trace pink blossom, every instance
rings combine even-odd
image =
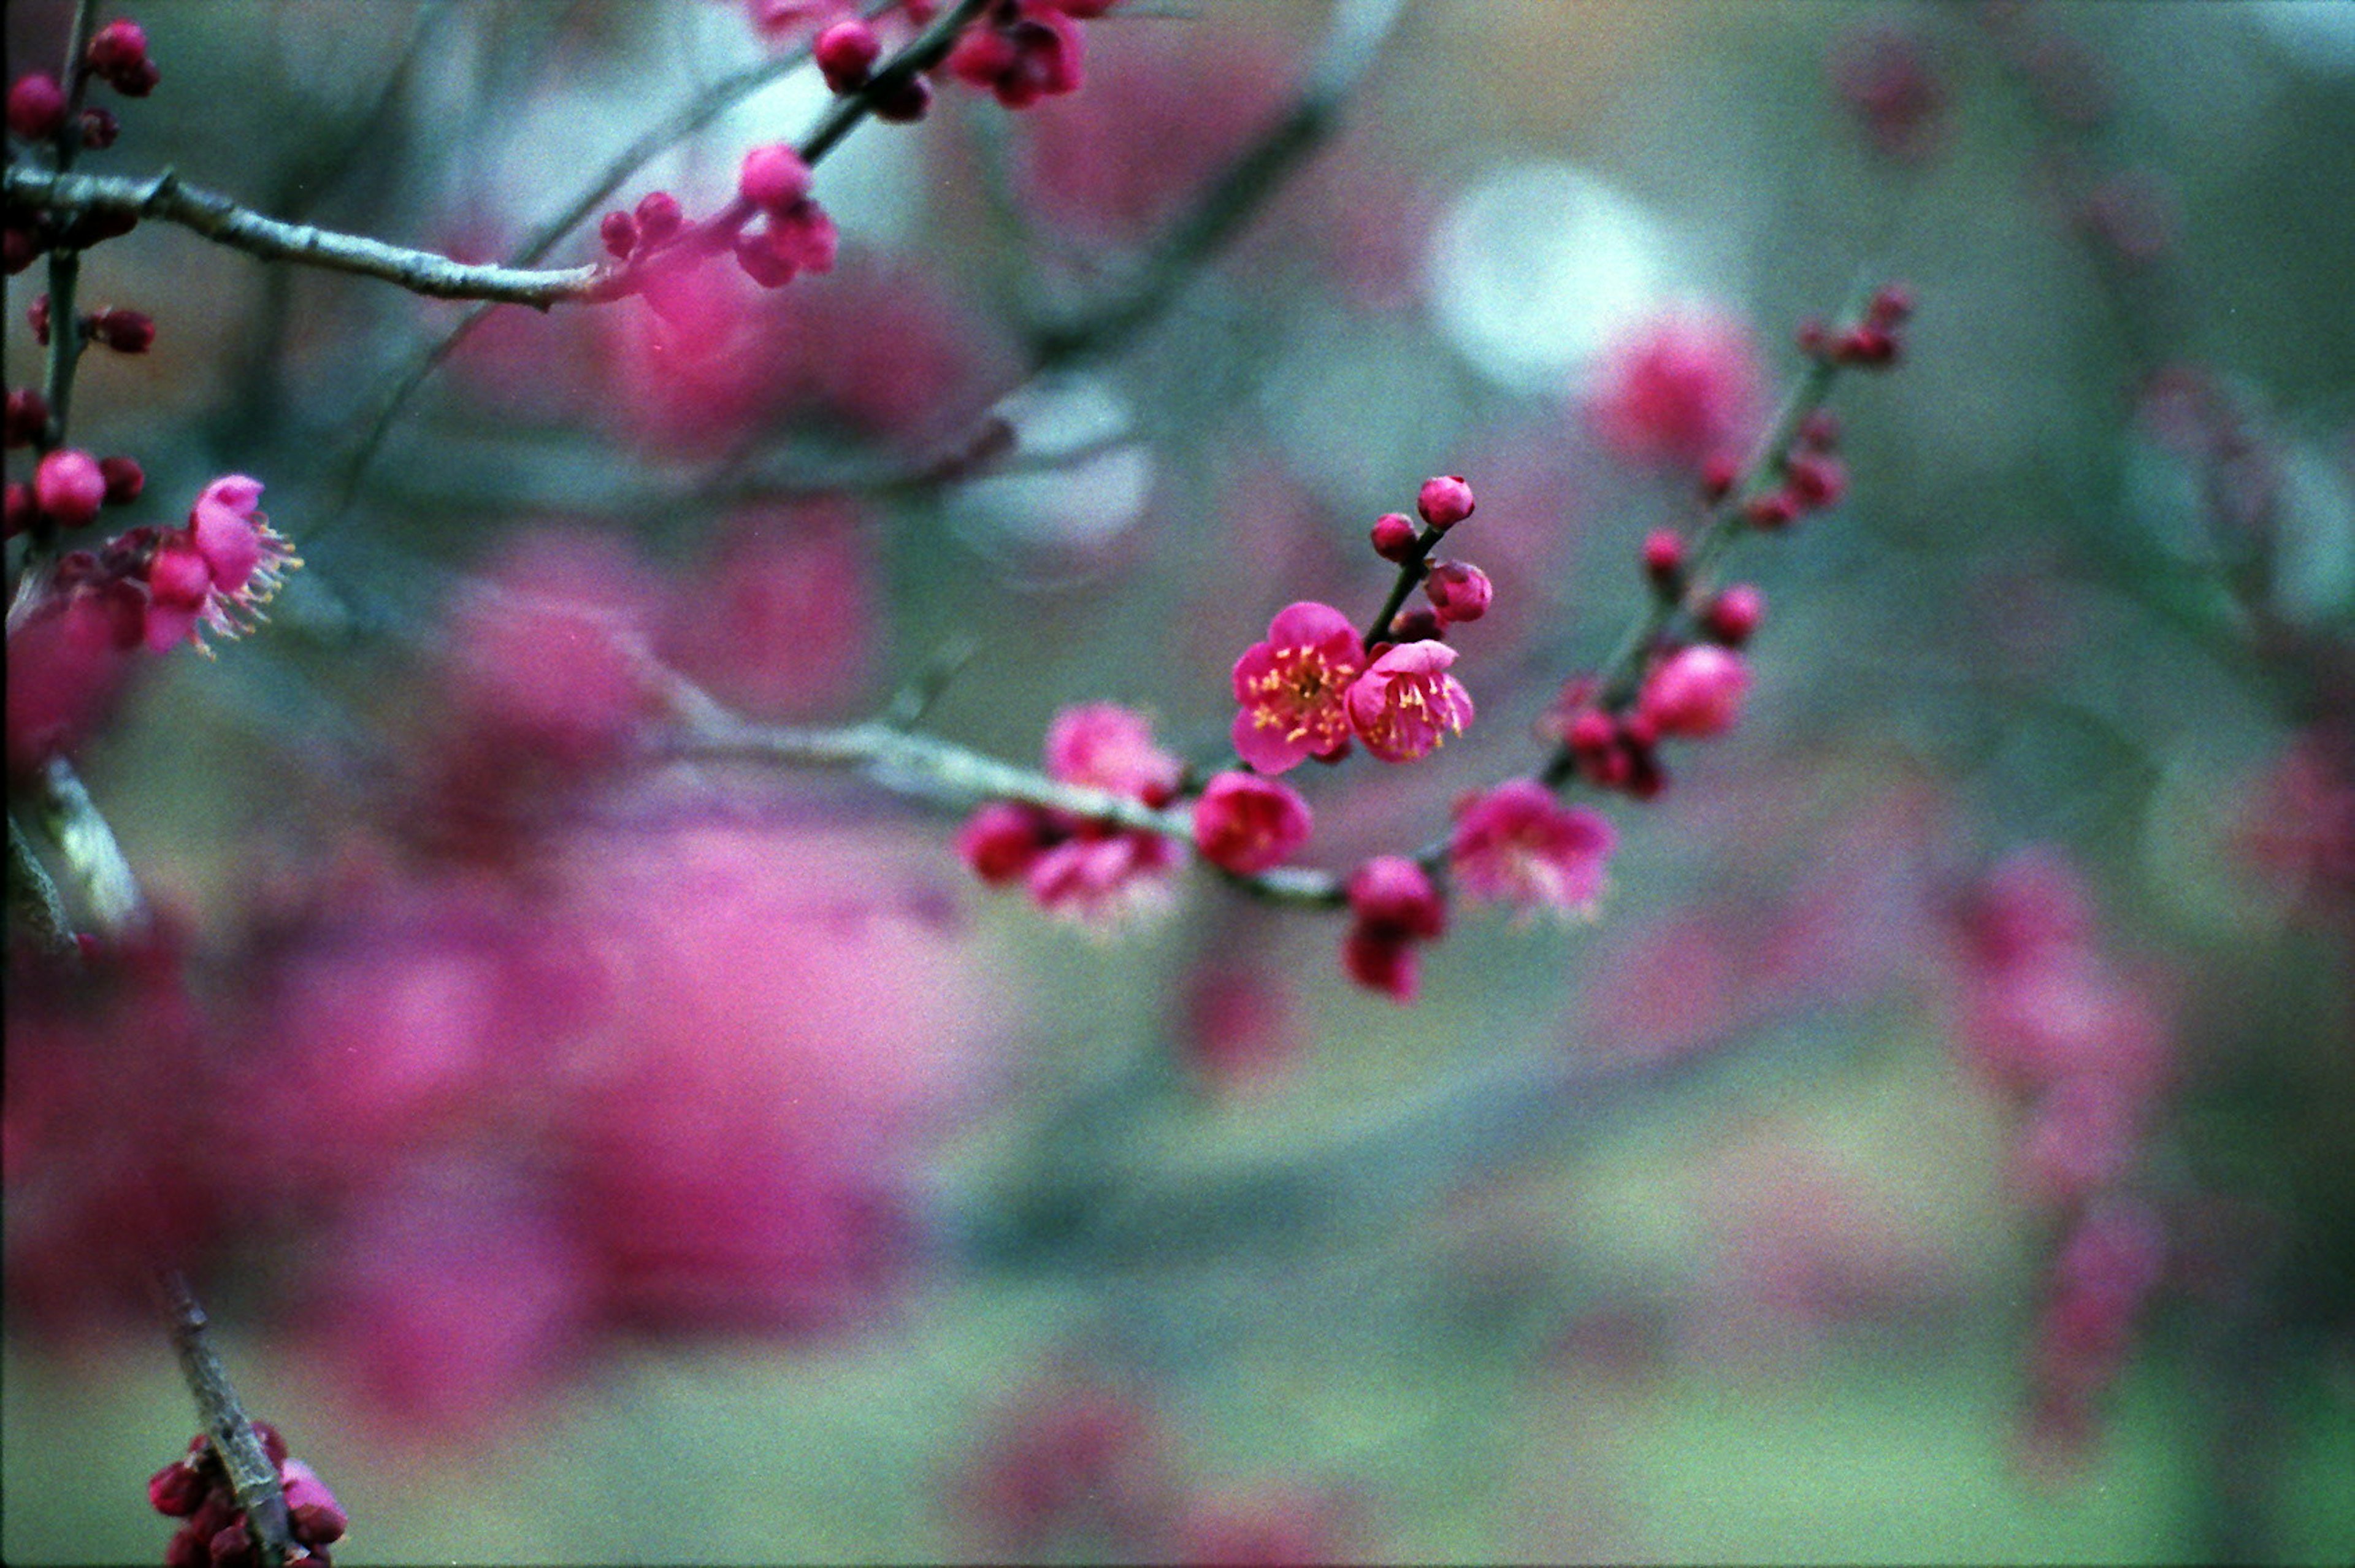
[[[1460,805],[1450,846],[1451,865],[1458,885],[1472,897],[1509,901],[1529,912],[1542,907],[1565,913],[1590,912],[1605,885],[1607,861],[1616,841],[1610,822],[1590,809],[1563,806],[1542,783],[1517,778]]]
[[[789,210],[807,197],[812,179],[810,168],[793,147],[783,143],[753,147],[745,155],[740,169],[739,190],[743,200],[765,213],[777,214]]]
[[[1702,644],[1682,648],[1657,665],[1645,682],[1637,702],[1637,716],[1648,721],[1661,737],[1703,738],[1721,734],[1735,724],[1748,684],[1748,670],[1741,656],[1723,646]]]
[[[1312,816],[1306,803],[1285,784],[1247,773],[1230,772],[1213,777],[1196,804],[1193,819],[1196,846],[1205,859],[1229,871],[1252,875],[1281,863],[1306,841],[1312,830]]]
[[[1346,889],[1354,917],[1343,946],[1344,968],[1359,984],[1385,994],[1402,1004],[1413,1000],[1420,983],[1415,944],[1443,936],[1446,923],[1446,905],[1427,873],[1415,861],[1400,855],[1383,855],[1366,861],[1350,875]]]
[[[1025,872],[1026,889],[1043,911],[1100,926],[1154,909],[1168,901],[1167,879],[1178,862],[1178,847],[1159,834],[1137,830],[1107,829],[1091,823],[1076,834],[1042,850]]]
[[[261,609],[282,585],[284,574],[301,564],[288,539],[274,531],[256,507],[263,485],[246,475],[228,475],[211,482],[193,503],[186,530],[165,534],[151,561],[148,579],[152,595],[145,630],[147,646],[161,653],[186,640],[203,649],[206,631],[229,638],[247,635],[262,619]]]
[[[1599,440],[1630,460],[1699,469],[1714,456],[1747,443],[1758,426],[1762,380],[1755,348],[1747,331],[1732,319],[1709,313],[1666,315],[1638,325],[1605,353],[1597,384],[1588,401],[1588,413]]]
[[[1011,801],[983,804],[964,823],[954,840],[957,855],[984,883],[996,886],[1026,877],[1041,854],[1063,837],[1050,815],[1040,808]]]
[[[1035,1562],[1053,1547],[1086,1542],[1124,1560],[1151,1557],[1178,1503],[1178,1482],[1163,1424],[1145,1401],[1124,1390],[1064,1375],[1031,1390],[1018,1405],[996,1415],[979,1438],[978,1456],[961,1488],[967,1513],[993,1547]]]
[[[1352,734],[1348,698],[1366,664],[1358,633],[1339,611],[1322,603],[1304,600],[1281,610],[1271,623],[1267,639],[1248,648],[1232,667],[1233,690],[1241,709],[1232,726],[1232,741],[1241,759],[1263,773],[1280,774],[1311,756],[1332,757],[1348,749]]]
[[[1458,656],[1443,643],[1426,640],[1400,645],[1380,655],[1347,689],[1346,709],[1352,729],[1376,757],[1392,763],[1417,760],[1443,744],[1448,733],[1461,733],[1476,716],[1472,700],[1463,687],[1447,670]]]
[[[1462,475],[1439,475],[1424,480],[1418,492],[1417,507],[1424,521],[1435,529],[1444,531],[1471,516],[1476,507],[1474,492]]]
[[[1065,709],[1055,717],[1045,741],[1046,771],[1058,781],[1125,795],[1156,806],[1168,804],[1184,772],[1184,763],[1154,743],[1149,721],[1144,715],[1113,703],[1099,702]]]
[[[971,86],[991,91],[1007,109],[1025,109],[1045,97],[1072,92],[1081,83],[1084,50],[1080,30],[1063,6],[1042,0],[1007,0],[990,9],[985,19],[962,34],[945,63],[950,74]]]

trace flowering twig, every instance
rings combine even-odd
[[[278,1568],[295,1552],[285,1499],[278,1472],[207,1336],[208,1319],[181,1275],[169,1272],[161,1280],[172,1319],[174,1342],[179,1363],[207,1435],[226,1469],[263,1568]]]
[[[1379,58],[1403,7],[1403,0],[1338,0],[1327,33],[1297,97],[1259,136],[1255,137],[1163,232],[1124,287],[1074,317],[1033,327],[1030,345],[1034,365],[1044,370],[1110,353],[1163,312],[1200,265],[1235,236],[1302,158],[1321,144],[1336,126],[1346,98]]]
[[[268,218],[221,194],[182,183],[170,170],[147,179],[50,171],[17,164],[5,175],[5,195],[14,204],[59,211],[171,222],[229,248],[269,261],[283,261],[386,281],[428,297],[484,300],[548,308],[559,304],[609,299],[628,292],[634,283],[620,267],[596,264],[544,271],[462,262],[434,251],[399,246],[368,237]]]

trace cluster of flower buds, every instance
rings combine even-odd
[[[1742,519],[1751,527],[1768,533],[1786,528],[1805,517],[1835,506],[1847,495],[1847,472],[1837,452],[1839,431],[1838,420],[1828,410],[1817,410],[1802,421],[1792,447],[1779,464],[1779,481],[1745,497],[1741,507]]]
[[[970,86],[989,91],[1007,109],[1025,109],[1045,97],[1069,93],[1081,86],[1084,48],[1077,21],[1103,15],[1116,0],[994,0],[978,22],[961,36],[945,63],[951,75]]]
[[[168,1544],[165,1559],[167,1568],[246,1568],[261,1561],[260,1551],[221,1459],[205,1435],[193,1439],[186,1456],[157,1471],[148,1483],[149,1500],[160,1514],[184,1521]],[[349,1520],[334,1495],[307,1463],[291,1457],[284,1439],[270,1423],[256,1422],[253,1428],[277,1474],[286,1510],[293,1552],[287,1563],[330,1565],[328,1547],[344,1537]]]
[[[1896,364],[1902,354],[1900,329],[1913,313],[1915,302],[1912,291],[1899,284],[1891,284],[1881,287],[1870,298],[1859,321],[1837,331],[1816,320],[1804,324],[1798,332],[1798,347],[1810,356],[1840,366],[1881,369]]]
[[[102,506],[128,504],[144,493],[144,474],[139,464],[126,456],[94,457],[85,450],[59,448],[42,456],[30,483],[10,482],[5,490],[5,533],[11,539],[46,523],[62,530],[82,528],[95,521]],[[28,390],[9,396],[7,444],[13,448],[35,439],[48,414],[39,394]]]
[[[113,144],[121,130],[116,115],[101,106],[88,106],[73,115],[74,91],[48,72],[36,70],[16,77],[8,92],[5,113],[8,132],[27,144],[51,144],[68,156],[72,149],[101,150]],[[137,222],[134,215],[88,211],[63,226],[49,213],[10,210],[0,229],[0,251],[6,272],[14,275],[51,248],[81,249],[128,232]],[[125,97],[141,98],[150,94],[160,80],[144,31],[136,22],[120,18],[98,29],[75,69],[83,79],[102,81]]]

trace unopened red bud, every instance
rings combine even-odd
[[[929,80],[920,75],[911,75],[878,92],[871,101],[871,111],[878,119],[891,123],[913,123],[924,119],[932,101],[933,90]]]
[[[240,1515],[236,1521],[220,1529],[208,1541],[208,1549],[211,1568],[252,1568],[259,1561],[250,1532]]]
[[[274,1466],[284,1467],[287,1463],[291,1450],[284,1437],[272,1423],[266,1421],[254,1421],[251,1426],[267,1456]]]
[[[1660,735],[1660,728],[1654,719],[1640,711],[1621,715],[1614,726],[1615,739],[1623,748],[1637,752],[1646,752],[1656,746]]]
[[[1423,587],[1436,614],[1444,624],[1477,621],[1487,613],[1493,598],[1493,584],[1479,567],[1465,562],[1452,561],[1440,564],[1426,576]]]
[[[1704,461],[1701,472],[1701,487],[1703,498],[1712,505],[1729,494],[1740,475],[1741,460],[1731,453],[1713,453]]]
[[[49,411],[44,395],[38,389],[27,387],[9,390],[5,400],[5,422],[0,422],[0,438],[7,448],[24,447],[38,440],[46,428]]]
[[[188,1518],[197,1512],[209,1489],[209,1482],[195,1469],[185,1462],[176,1461],[165,1466],[153,1476],[147,1485],[151,1504],[160,1514],[174,1518]]]
[[[1763,593],[1752,584],[1733,584],[1714,596],[1702,616],[1702,628],[1712,640],[1731,647],[1743,646],[1763,621],[1764,603]]]
[[[1820,408],[1812,411],[1801,421],[1796,433],[1797,444],[1804,449],[1818,452],[1829,452],[1837,446],[1841,433],[1841,424],[1837,411],[1827,408]]]
[[[33,492],[42,512],[65,528],[85,526],[94,519],[106,496],[106,480],[95,458],[80,449],[59,449],[45,455],[37,468]]]
[[[1610,715],[1598,709],[1589,709],[1580,712],[1572,721],[1565,733],[1565,744],[1575,753],[1584,756],[1599,755],[1613,751],[1618,743],[1617,728]]]
[[[1371,547],[1380,557],[1393,562],[1403,562],[1412,554],[1419,532],[1412,519],[1400,513],[1389,513],[1377,519],[1370,531]]]
[[[5,538],[13,539],[29,529],[37,517],[38,509],[29,485],[12,481],[5,485],[5,524],[0,524]]]
[[[678,232],[684,222],[684,210],[677,197],[667,190],[655,190],[643,197],[635,207],[634,217],[641,240],[648,247],[665,244]]]
[[[809,195],[812,172],[797,152],[788,144],[775,144],[754,147],[745,155],[740,170],[739,191],[744,200],[760,210],[773,214],[786,212]]]
[[[50,341],[51,315],[50,295],[45,292],[37,295],[28,304],[27,311],[27,320],[37,343],[45,347]]]
[[[1672,590],[1679,583],[1688,554],[1682,538],[1671,528],[1659,528],[1651,532],[1643,542],[1641,556],[1644,571],[1653,583],[1663,590]]]
[[[783,287],[797,274],[798,269],[776,255],[764,236],[747,231],[739,233],[732,244],[732,251],[741,269],[760,286],[772,289]]]
[[[849,92],[866,85],[881,53],[881,43],[873,27],[862,19],[851,18],[825,28],[815,37],[812,54],[830,89],[837,93]]]
[[[1787,526],[1797,518],[1802,509],[1788,491],[1779,489],[1752,497],[1742,507],[1743,517],[1751,526],[1764,531],[1773,531]]]
[[[28,142],[49,138],[64,122],[69,101],[56,80],[46,72],[35,71],[22,76],[11,86],[6,101],[6,123],[11,132]]]
[[[1440,475],[1425,480],[1418,492],[1417,507],[1423,520],[1434,528],[1445,530],[1471,516],[1476,504],[1471,488],[1461,475]]]
[[[80,123],[80,144],[86,150],[101,151],[112,146],[120,136],[121,122],[112,111],[101,106],[89,106],[82,111]]]
[[[601,241],[608,254],[616,259],[626,260],[637,245],[639,235],[638,223],[629,213],[616,209],[606,213],[600,221],[599,233]]]
[[[1866,316],[1868,323],[1885,330],[1892,329],[1910,318],[1916,307],[1916,296],[1911,288],[1900,283],[1889,283],[1875,291],[1868,305]]]
[[[99,466],[105,482],[105,502],[109,505],[123,505],[136,499],[144,490],[144,475],[142,466],[129,456],[112,455],[100,460]]]
[[[149,63],[148,38],[143,27],[130,19],[118,19],[103,26],[92,37],[84,59],[93,72],[120,87],[123,79],[137,80]]]
[[[1792,456],[1785,468],[1789,495],[1802,510],[1814,511],[1836,504],[1844,495],[1847,482],[1845,468],[1838,459],[1818,453],[1804,453]]]
[[[1840,335],[1831,345],[1831,357],[1841,363],[1868,368],[1884,367],[1896,361],[1900,351],[1895,337],[1886,329],[1868,324],[1854,327]]]
[[[1446,624],[1444,617],[1433,608],[1415,606],[1402,610],[1394,616],[1388,629],[1388,636],[1395,643],[1444,640]]]
[[[155,329],[153,318],[142,312],[123,309],[106,309],[93,314],[88,320],[89,335],[92,340],[118,352],[128,354],[145,353],[154,344]]]

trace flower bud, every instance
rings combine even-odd
[[[129,456],[113,455],[100,459],[99,467],[105,482],[105,504],[123,505],[136,499],[144,490],[144,475],[142,466]]]
[[[1418,510],[1425,522],[1435,528],[1444,530],[1469,517],[1475,509],[1476,502],[1471,487],[1461,475],[1440,475],[1426,480],[1420,488],[1417,501]]]
[[[44,394],[37,389],[27,387],[7,391],[5,407],[5,421],[0,423],[0,439],[8,449],[28,445],[38,440],[46,426],[49,411]]]
[[[1679,585],[1686,561],[1687,550],[1682,538],[1672,529],[1663,528],[1653,531],[1645,539],[1641,552],[1642,564],[1647,578],[1664,592],[1672,592]]]
[[[150,92],[159,79],[149,57],[147,34],[136,22],[119,18],[101,27],[91,38],[85,58],[91,71],[128,96],[139,97]]]
[[[6,102],[6,121],[9,131],[27,141],[40,141],[53,135],[65,118],[69,101],[55,79],[46,72],[33,71],[19,78],[10,88]]]
[[[118,352],[128,354],[144,354],[152,346],[156,333],[153,318],[142,312],[111,308],[96,312],[87,319],[91,339]]]
[[[107,482],[96,460],[87,452],[77,449],[60,449],[45,455],[37,469],[33,488],[41,511],[63,528],[79,528],[93,521],[106,496]]]
[[[85,150],[101,151],[112,146],[120,136],[121,122],[112,111],[101,106],[87,106],[81,112],[80,126],[81,145]]]
[[[1733,584],[1716,594],[1701,616],[1702,627],[1710,639],[1726,646],[1739,648],[1748,641],[1762,622],[1764,606],[1763,592],[1751,584]]]
[[[815,37],[812,54],[830,89],[837,93],[847,93],[866,85],[881,53],[880,40],[872,27],[862,19],[853,17],[826,27]]]
[[[5,519],[0,527],[5,538],[13,539],[28,530],[38,516],[38,509],[30,486],[23,483],[12,481],[5,484],[4,508],[0,508],[0,517]]]
[[[1435,610],[1427,606],[1412,606],[1402,610],[1394,616],[1386,631],[1386,638],[1392,643],[1407,643],[1424,640],[1443,640],[1445,633],[1445,623]]]
[[[1446,561],[1433,568],[1424,580],[1423,589],[1441,622],[1450,624],[1477,621],[1487,612],[1494,593],[1489,577],[1476,566],[1465,562]]]
[[[639,229],[636,221],[629,213],[617,209],[606,213],[601,220],[599,229],[600,239],[608,254],[618,260],[626,260],[636,247],[639,236]]]
[[[911,123],[922,121],[929,110],[934,94],[930,80],[921,75],[911,75],[874,97],[870,110],[879,120],[894,123]]]
[[[684,222],[683,208],[676,197],[666,189],[648,192],[636,205],[634,218],[643,243],[648,246],[656,246],[666,242],[677,233]]]
[[[1632,741],[1635,720],[1642,720],[1660,736],[1703,738],[1724,732],[1734,724],[1748,684],[1748,671],[1740,656],[1721,646],[1698,645],[1681,649],[1660,663],[1644,683],[1637,713],[1625,726]]]
[[[788,210],[808,195],[812,172],[794,148],[782,143],[754,147],[745,155],[740,172],[739,190],[744,200],[765,213],[779,214]]]
[[[1382,559],[1394,562],[1404,562],[1413,551],[1418,532],[1412,521],[1401,513],[1389,513],[1377,519],[1370,531],[1372,548]]]

